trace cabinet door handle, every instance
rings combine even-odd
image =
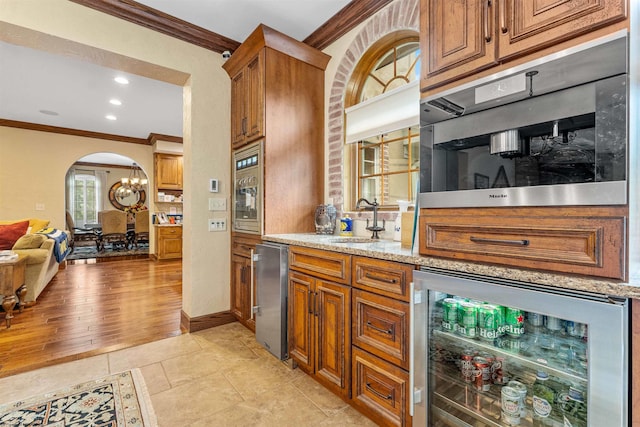
[[[392,284],[398,283],[396,279],[391,279],[374,275],[367,273],[366,272],[365,277],[369,279],[387,283]]]
[[[314,294],[314,313],[316,317],[318,316],[318,312],[319,310],[317,304],[318,306],[318,295],[316,291]]]
[[[485,40],[488,44],[492,40],[491,29],[490,14],[491,0],[486,0],[484,4],[484,24]]]
[[[499,6],[500,14],[500,29],[503,34],[507,33],[509,29],[508,28],[506,19],[507,15],[507,8],[508,0],[503,0],[502,6],[500,8]]]
[[[472,236],[469,239],[473,242],[478,243],[501,244],[507,245],[524,246],[528,246],[530,242],[526,239],[518,240],[500,239],[480,238]]]
[[[308,313],[312,315],[313,315],[312,295],[313,294],[309,289],[308,294]]]
[[[246,135],[247,131],[247,118],[245,117],[243,117],[242,122],[242,134],[245,135]]]
[[[374,394],[379,397],[386,400],[393,400],[393,394],[389,394],[385,396],[384,394],[379,392],[373,388],[372,388],[371,384],[367,382],[366,384],[366,388]]]
[[[369,321],[366,322],[366,323],[368,327],[375,330],[389,335],[393,335],[393,328],[386,329],[380,328],[374,325]]]

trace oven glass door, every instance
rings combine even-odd
[[[258,142],[234,154],[234,177],[233,210],[232,214],[233,220],[233,230],[255,234],[262,234],[262,143]]]

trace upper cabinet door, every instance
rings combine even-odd
[[[156,153],[155,158],[156,162],[156,173],[157,187],[158,189],[181,190],[183,189],[183,159],[182,155],[175,155]]]
[[[264,105],[265,101],[264,94],[264,49],[257,54],[231,79],[231,117],[232,147],[236,148],[264,136]]]
[[[498,11],[499,17],[499,55],[500,59],[527,54],[541,48],[547,47],[559,42],[571,39],[604,26],[626,19],[627,15],[627,0],[583,0],[579,1],[565,0],[542,0],[530,1],[502,0]]]
[[[246,132],[246,138],[250,141],[258,138],[264,136],[264,120],[265,92],[264,87],[265,79],[264,75],[265,71],[264,62],[264,49],[250,61],[246,68],[247,78],[247,110],[246,115],[247,119]]]
[[[495,21],[495,8],[491,0],[423,0],[421,14],[421,46],[425,46],[422,51],[422,89],[438,86],[492,65],[496,64]]]
[[[243,69],[232,78],[231,83],[231,129],[232,145],[240,144],[244,143],[245,138],[246,114],[246,79],[247,81],[245,70]]]

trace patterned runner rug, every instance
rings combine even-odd
[[[138,369],[134,369],[72,386],[57,391],[11,403],[0,405],[0,426],[77,427],[81,426],[104,427],[126,427],[157,426],[156,419],[142,375]]]

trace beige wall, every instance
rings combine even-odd
[[[184,128],[185,182],[183,269],[183,310],[191,317],[229,310],[229,233],[211,233],[207,231],[207,220],[211,215],[207,208],[209,178],[219,178],[222,195],[229,198],[229,121],[230,82],[223,68],[221,55],[215,53],[65,0],[0,0],[0,40],[84,59],[111,67],[184,86]],[[45,204],[46,213],[58,227],[64,221],[64,175],[71,164],[82,155],[98,151],[111,151],[131,157],[147,171],[153,170],[149,147],[113,142],[108,143],[112,150],[107,150],[94,140],[74,144],[67,135],[49,135],[47,142],[30,132],[5,128],[0,132],[0,217],[21,216],[34,213],[36,202]],[[29,191],[15,191],[15,187],[28,181]]]
[[[89,138],[28,130],[0,126],[0,219],[16,219],[32,217],[50,219],[52,227],[65,228],[65,175],[74,162],[85,155],[101,152],[112,152],[127,156],[140,165],[144,171],[153,171],[152,147],[139,144],[132,144]],[[107,185],[111,185],[123,176],[128,176],[130,170],[115,168],[108,178]],[[106,209],[112,209],[106,193],[103,202]],[[36,204],[44,204],[44,210],[36,210]]]

